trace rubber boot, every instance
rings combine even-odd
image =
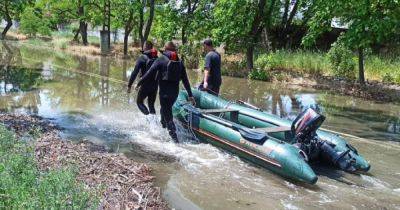
[[[176,132],[176,128],[175,125],[173,121],[170,121],[167,123],[167,127],[169,134],[175,143],[178,143],[179,142],[178,139]]]
[[[167,127],[167,123],[165,122],[162,112],[161,115],[161,122],[160,120],[162,127],[163,128],[165,129]]]
[[[149,106],[149,113],[155,115],[156,114],[156,110],[155,110],[154,106]]]
[[[148,115],[149,113],[148,109],[147,108],[144,104],[138,103],[137,105],[139,109],[144,115]]]

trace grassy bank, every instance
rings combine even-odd
[[[84,185],[76,180],[76,173],[71,169],[67,169],[52,170],[44,172],[38,170],[37,162],[35,161],[34,146],[28,142],[16,138],[14,134],[6,129],[4,126],[0,125],[0,209],[54,209],[67,208],[72,209],[95,208],[98,202],[96,196],[85,189]]]
[[[327,53],[323,52],[293,51],[277,51],[272,53],[259,55],[255,61],[255,72],[251,72],[249,76],[253,79],[268,80],[275,78],[279,80],[285,77],[282,75],[273,71],[279,70],[280,72],[295,73],[302,75],[321,76],[336,76],[331,63],[330,62]],[[380,82],[400,84],[400,59],[382,56],[372,55],[367,55],[365,62],[365,75],[367,80]],[[350,58],[356,65],[358,62],[358,58],[355,56]],[[355,66],[354,72],[357,76],[358,66]],[[226,71],[234,71],[228,69]],[[239,63],[242,61],[236,61]]]

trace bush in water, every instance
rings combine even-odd
[[[249,79],[265,81],[269,81],[271,77],[270,73],[268,71],[261,69],[255,69],[251,71],[248,76]]]
[[[356,63],[354,59],[353,61],[353,53],[347,48],[339,40],[333,44],[332,45],[327,55],[331,65],[331,67],[335,76],[344,78],[352,80],[354,80],[356,76]]]

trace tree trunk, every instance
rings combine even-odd
[[[113,40],[114,45],[116,43],[117,43],[119,37],[118,36],[118,29],[115,29],[113,32],[113,37],[114,35]]]
[[[79,44],[79,39],[80,29],[78,29],[74,32],[75,34],[73,40],[74,41],[78,42]]]
[[[129,16],[129,17],[125,24],[124,42],[124,57],[127,57],[128,53],[128,46],[129,36],[133,29],[132,23],[133,19],[133,13],[134,13],[131,9]]]
[[[359,81],[361,85],[365,85],[364,67],[364,61],[363,48],[360,47],[358,50],[359,62]]]
[[[7,24],[2,33],[0,37],[1,40],[4,40],[8,31],[11,27],[12,26],[12,22],[10,18],[9,22],[7,19]]]
[[[145,7],[144,3],[142,3],[142,8],[140,8],[139,13],[139,28],[138,32],[139,36],[141,49],[143,50],[144,42],[145,41],[144,38],[143,34],[144,20],[144,13],[143,11]]]
[[[247,68],[250,72],[254,67],[253,62],[254,49],[254,46],[251,44],[247,47],[246,52],[246,62]]]
[[[81,19],[79,22],[79,29],[82,39],[82,41],[85,46],[88,45],[87,34],[87,23],[83,20]],[[83,17],[84,15],[84,8],[81,1],[79,1],[78,14],[79,17]]]
[[[181,35],[182,46],[183,44],[184,46],[187,42],[186,33],[185,26],[182,26]]]
[[[150,33],[150,29],[151,29],[154,16],[155,0],[150,0],[150,10],[149,19],[147,20],[144,36],[144,41],[146,41],[147,40]],[[143,43],[144,45],[144,42]]]
[[[253,59],[255,43],[257,43],[263,28],[262,22],[265,17],[265,10],[266,0],[260,0],[258,3],[258,8],[259,8],[252,23],[251,30],[248,35],[248,46],[246,52],[247,69],[252,71],[253,67]]]
[[[82,39],[83,44],[86,46],[88,45],[87,32],[87,23],[83,21],[80,21],[80,32]]]
[[[131,32],[131,29],[127,28],[125,28],[124,41],[124,47],[123,52],[124,50],[124,56],[126,57],[128,54],[128,44],[129,36]]]
[[[8,5],[6,0],[5,7],[5,19],[7,23],[6,27],[4,28],[2,33],[1,34],[0,39],[3,40],[4,40],[9,29],[11,28],[12,24],[12,20],[9,13],[8,9]]]

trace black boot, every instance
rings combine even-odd
[[[170,121],[167,123],[167,127],[169,134],[175,143],[178,143],[179,142],[178,139],[176,132],[176,128],[175,125],[173,121]]]
[[[161,113],[161,121],[160,121],[163,129],[164,127],[164,130],[167,126],[167,122],[166,124],[164,117],[162,115]]]
[[[146,106],[143,104],[138,103],[137,105],[139,109],[144,115],[148,115],[149,113],[149,112]]]

